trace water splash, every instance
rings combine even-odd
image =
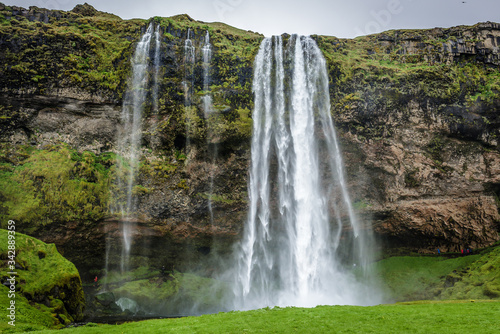
[[[302,306],[307,307],[323,304],[369,304],[375,302],[366,296],[368,288],[359,284],[351,273],[353,265],[364,266],[369,256],[364,247],[366,233],[361,228],[352,208],[345,180],[342,161],[331,116],[326,65],[325,61],[315,42],[309,37],[293,35],[290,39],[285,50],[281,36],[263,39],[254,66],[253,90],[255,95],[253,116],[252,156],[249,187],[250,207],[243,237],[238,247],[234,289],[235,295],[234,309],[250,309],[268,306]],[[343,251],[351,254],[348,260],[339,256]]]
[[[140,155],[140,147],[142,136],[142,117],[143,105],[146,99],[147,93],[148,72],[149,60],[148,58],[153,31],[153,24],[151,23],[137,45],[134,55],[131,60],[132,68],[132,73],[124,99],[122,108],[121,121],[123,126],[118,135],[117,152],[124,159],[118,159],[117,164],[117,179],[116,184],[117,192],[116,196],[117,202],[114,208],[112,208],[113,212],[121,215],[123,237],[122,242],[120,266],[122,273],[128,271],[130,253],[133,229],[135,220],[134,215],[137,209],[137,199],[133,192],[133,188],[136,180]],[[109,259],[106,260],[109,266]]]

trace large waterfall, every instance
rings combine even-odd
[[[325,61],[315,42],[309,37],[293,35],[285,48],[281,37],[265,38],[262,43],[254,64],[253,89],[255,96],[249,189],[250,207],[243,237],[238,249],[234,289],[236,300],[234,308],[249,309],[270,306],[314,306],[320,304],[370,304],[366,291],[354,278],[353,271],[362,272],[367,256],[365,246],[366,238],[354,214],[345,182],[342,161],[330,112],[328,81]]]

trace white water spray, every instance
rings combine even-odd
[[[369,304],[374,302],[367,293],[368,289],[357,282],[350,272],[355,264],[364,266],[368,257],[364,248],[365,238],[353,211],[346,185],[341,157],[331,116],[326,65],[325,61],[315,42],[309,37],[293,35],[290,39],[285,50],[281,37],[265,38],[262,43],[254,65],[253,91],[255,95],[253,116],[252,156],[249,187],[250,207],[244,234],[238,249],[234,289],[235,295],[234,309],[251,309],[269,306],[298,306],[309,307],[321,304]],[[341,252],[348,252],[350,261],[339,257]]]

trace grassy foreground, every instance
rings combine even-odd
[[[286,333],[290,332],[307,333],[479,333],[498,333],[498,319],[500,319],[500,301],[469,301],[423,302],[382,305],[368,307],[350,306],[319,306],[315,308],[270,308],[244,312],[232,312],[176,319],[152,320],[115,325],[98,325],[92,324],[82,327],[60,330],[39,331],[34,333],[58,333],[62,334],[77,333],[220,333]]]

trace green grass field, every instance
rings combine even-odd
[[[291,333],[449,333],[499,333],[500,301],[448,301],[446,302],[425,302],[392,304],[367,307],[351,306],[319,306],[315,308],[276,308],[242,312],[232,312],[175,319],[150,320],[116,325],[102,325],[88,324],[87,326],[69,329],[40,331],[33,333],[58,333],[62,334],[79,333]]]

